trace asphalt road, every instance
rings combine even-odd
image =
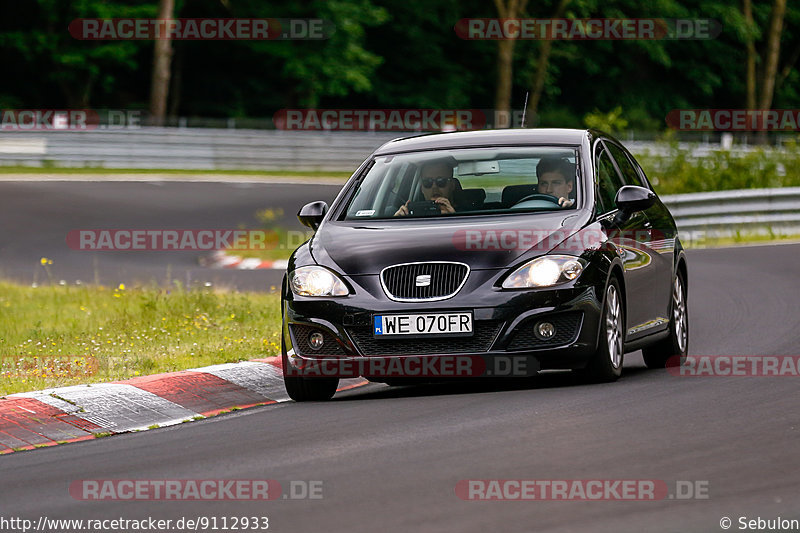
[[[341,187],[335,185],[244,182],[231,183],[162,181],[122,182],[48,181],[4,182],[0,187],[0,276],[26,283],[44,283],[49,277],[39,263],[42,256],[54,261],[49,270],[54,280],[93,282],[114,286],[122,282],[128,285],[153,283],[164,285],[175,279],[187,285],[210,283],[246,290],[268,290],[272,286],[279,286],[283,272],[278,270],[239,271],[217,270],[200,266],[197,261],[208,253],[193,251],[88,251],[71,249],[67,243],[67,234],[73,230],[98,229],[162,229],[235,230],[241,228],[261,229],[265,226],[256,219],[256,211],[267,208],[283,208],[283,215],[273,223],[287,230],[307,230],[297,221],[296,213],[300,206],[314,200],[332,201]]]
[[[721,532],[720,519],[730,516],[737,531],[740,519],[800,518],[800,398],[797,377],[677,377],[665,371],[644,370],[639,354],[627,357],[624,377],[615,384],[581,385],[564,374],[548,374],[526,384],[389,388],[380,384],[341,393],[330,403],[269,406],[169,428],[13,454],[0,459],[0,515],[56,518],[153,518],[269,516],[270,532],[534,531],[541,532],[598,531]],[[795,355],[800,337],[800,304],[797,297],[800,274],[800,245],[690,251],[690,353],[708,355]],[[297,501],[280,499],[271,502],[77,501],[67,491],[76,479],[276,479],[286,487],[291,480],[322,480],[323,499]],[[454,492],[457,481],[465,479],[648,479],[665,481],[673,494],[678,480],[708,486],[708,499],[644,501],[486,502],[461,501]]]

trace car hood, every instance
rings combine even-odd
[[[349,276],[377,274],[385,267],[401,263],[439,261],[452,261],[466,263],[474,270],[503,268],[525,259],[547,253],[586,224],[589,218],[588,213],[572,211],[568,213],[542,213],[493,219],[489,217],[471,220],[465,218],[377,222],[327,222],[321,226],[310,242],[310,251],[316,262]]]

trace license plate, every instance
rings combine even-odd
[[[472,312],[458,312],[455,313],[415,314],[395,315],[374,315],[374,336],[381,337],[406,335],[419,336],[437,335],[464,336],[472,335],[473,331]]]

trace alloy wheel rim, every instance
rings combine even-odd
[[[622,351],[621,312],[621,307],[618,295],[618,291],[614,285],[609,285],[606,296],[606,332],[610,362],[615,369],[621,365]]]
[[[681,354],[686,350],[688,334],[687,322],[686,305],[680,277],[676,277],[673,287],[673,318],[675,325],[675,331],[679,350]]]

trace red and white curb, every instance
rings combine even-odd
[[[244,258],[237,256],[230,255],[221,250],[213,252],[210,256],[201,259],[201,265],[212,268],[235,269],[245,270],[262,269],[274,269],[285,270],[288,265],[288,260],[263,260],[255,258]]]
[[[289,400],[284,389],[279,357],[236,363],[223,364],[177,372],[138,377],[118,382],[71,386],[9,395],[0,399],[0,454],[95,438],[99,434],[114,434],[168,426],[216,415],[230,410],[285,402]],[[366,385],[367,381],[361,378],[341,380],[339,391]]]

